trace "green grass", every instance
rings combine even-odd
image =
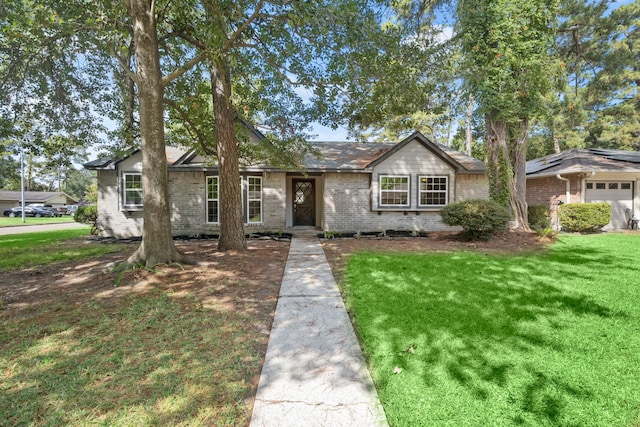
[[[247,425],[249,416],[244,399],[252,394],[251,377],[260,367],[260,358],[246,332],[253,318],[243,313],[229,313],[206,307],[193,296],[157,291],[149,295],[131,295],[120,302],[93,300],[85,305],[42,307],[32,312],[29,318],[3,320],[4,325],[0,332],[0,425],[93,426]]]
[[[343,289],[389,421],[392,426],[640,426],[640,237],[636,234],[604,234],[588,236],[563,236],[547,252],[502,256],[471,252],[409,254],[365,253],[354,255],[348,262]]]
[[[4,227],[28,225],[35,225],[57,223],[65,223],[74,222],[73,216],[68,216],[64,215],[60,217],[42,217],[38,218],[34,217],[26,217],[24,224],[21,217],[12,218],[0,216],[0,227]]]
[[[81,259],[101,255],[119,250],[121,246],[115,245],[86,244],[83,238],[89,235],[89,227],[63,230],[6,235],[0,237],[0,271],[42,265],[57,261],[65,261]]]

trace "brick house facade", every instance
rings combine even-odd
[[[618,150],[588,149],[573,149],[564,152],[529,161],[527,165],[527,205],[544,205],[550,208],[552,226],[559,231],[562,227],[557,214],[558,205],[569,203],[607,202],[612,206],[611,222],[603,229],[610,230],[628,228],[628,212],[632,213],[640,208],[640,197],[638,190],[640,183],[640,153]]]
[[[244,168],[241,172],[245,226],[248,233],[263,231],[283,231],[291,227],[306,226],[333,232],[378,232],[388,230],[424,231],[433,230],[451,230],[441,221],[439,210],[448,203],[468,199],[488,199],[488,183],[483,163],[447,147],[432,142],[419,132],[396,144],[311,143],[320,156],[306,156],[303,171],[285,171],[265,165]],[[196,154],[168,150],[169,197],[172,215],[172,234],[177,235],[191,235],[216,234],[219,229],[219,200],[217,167]],[[142,235],[142,191],[140,182],[141,152],[135,152],[126,158],[102,159],[87,163],[84,167],[98,171],[98,229],[102,236],[125,237]]]

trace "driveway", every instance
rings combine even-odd
[[[57,230],[79,228],[88,228],[87,224],[82,224],[74,222],[68,223],[55,223],[51,224],[31,225],[20,225],[16,226],[0,227],[0,235],[5,235],[26,233],[33,232],[52,231]]]

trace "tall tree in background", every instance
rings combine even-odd
[[[436,8],[445,2],[426,0],[402,0],[392,2],[393,18],[387,25],[387,29],[403,41],[397,46],[386,51],[386,55],[378,55],[375,61],[366,64],[366,68],[359,71],[361,79],[353,83],[358,86],[353,92],[359,99],[351,104],[349,127],[357,139],[374,139],[382,141],[398,141],[404,135],[417,130],[434,139],[448,141],[454,124],[456,111],[461,101],[459,80],[461,76],[457,67],[459,58],[459,42],[451,36],[451,27],[441,23],[436,23]],[[398,75],[395,79],[384,78],[385,75]],[[361,64],[355,63],[355,68]]]
[[[602,1],[591,4],[583,4],[573,1],[567,1],[566,10],[567,18],[560,28],[562,37],[560,41],[566,61],[571,66],[574,94],[576,101],[575,106],[581,108],[586,112],[585,135],[586,146],[606,147],[637,150],[640,148],[640,4],[635,1],[610,11],[608,2]]]
[[[99,80],[103,74],[99,60],[87,48],[86,42],[78,37],[77,30],[66,25],[64,16],[54,13],[48,5],[16,0],[7,0],[0,3],[0,143],[16,152],[16,146],[21,146],[33,156],[41,155],[52,135],[65,135],[86,145],[96,141],[96,132],[102,130],[91,109],[102,90],[103,85]]]
[[[486,119],[485,138],[488,154],[488,171],[492,198],[512,208],[516,229],[528,229],[525,170],[527,141],[530,123],[542,109],[542,98],[552,87],[553,71],[556,67],[551,51],[553,44],[558,4],[556,0],[458,1],[458,29],[461,39],[465,65],[464,74],[465,80]]]
[[[640,54],[639,40],[640,4],[634,2],[612,9],[611,1],[603,0],[588,2],[581,0],[562,0],[560,4],[559,24],[556,43],[556,54],[565,66],[567,79],[547,101],[547,108],[541,121],[536,124],[535,134],[529,157],[533,158],[572,148],[601,147],[635,150],[640,150],[640,102],[639,98]]]

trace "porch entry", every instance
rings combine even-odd
[[[311,226],[315,225],[315,180],[293,180],[293,226]]]

